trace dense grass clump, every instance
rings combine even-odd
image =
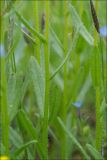
[[[0,99],[1,104],[0,111],[0,159],[3,160],[26,160],[47,160],[45,159],[54,160],[80,160],[84,159],[89,160],[93,159],[98,160],[105,160],[107,156],[107,54],[106,50],[107,40],[107,33],[106,10],[107,4],[106,0],[101,1],[83,0],[53,0],[55,1],[47,0],[32,0],[28,1],[20,0],[2,0],[0,3],[0,33],[1,31],[0,44]]]

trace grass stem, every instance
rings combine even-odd
[[[1,72],[2,70],[1,74],[2,72],[1,79],[1,84],[2,88],[1,95],[1,121],[2,137],[2,144],[3,144],[5,148],[5,152],[4,154],[8,156],[9,154],[9,120],[8,115],[7,100],[7,90],[5,71],[5,60],[3,59],[1,59]]]
[[[43,128],[43,138],[42,136],[43,140],[43,147],[45,155],[46,160],[48,157],[48,120],[49,104],[49,1],[47,1],[45,2],[46,18],[45,33],[46,41],[48,42],[44,45],[45,57],[45,96],[44,109],[44,113]]]
[[[38,32],[40,30],[39,21],[39,1],[37,0],[35,1],[34,2],[34,8],[35,22],[35,28]],[[35,35],[35,40],[37,44],[36,46],[35,44],[35,53],[38,63],[40,63],[40,41],[38,37],[36,36]]]
[[[64,66],[64,74],[63,72],[64,79],[64,83],[63,98],[63,103],[61,117],[65,125],[66,125],[66,121],[67,107],[66,109],[67,105],[66,107],[67,99],[67,63],[65,63]],[[67,12],[68,10],[67,5],[68,5],[67,1],[62,2],[64,3],[63,7],[64,5],[64,44],[63,42],[64,48],[64,55],[66,58],[66,55],[68,51],[68,25]],[[62,137],[61,152],[61,158],[66,159],[66,135],[63,131],[62,133]]]

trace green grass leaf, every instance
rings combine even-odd
[[[51,91],[50,89],[50,94],[49,98],[50,102],[49,105],[50,103],[49,107],[50,105],[49,110],[49,122],[51,125],[54,121],[56,119],[59,108],[60,101],[59,103],[60,97],[60,91],[58,87],[57,88],[56,84],[52,84]]]
[[[31,57],[29,63],[29,75],[30,75],[29,77],[32,83],[33,83],[34,89],[35,94],[37,99],[37,103],[40,111],[41,116],[43,116],[44,110],[44,95],[45,85],[45,81],[42,70],[41,69],[37,61],[34,57]]]
[[[19,155],[25,150],[30,146],[28,145],[31,145],[35,143],[37,143],[37,141],[35,140],[31,140],[33,141],[30,141],[21,146],[19,146],[21,147],[17,149],[14,153],[12,157],[12,159],[14,159],[18,158]]]
[[[50,79],[51,81],[55,76],[61,69],[70,57],[70,56],[72,52],[75,48],[77,43],[76,44],[78,37],[78,33],[79,27],[76,31],[75,35],[74,35],[72,44],[66,56],[63,60],[62,62],[54,72],[51,76]]]
[[[9,130],[10,134],[10,140],[13,145],[17,148],[21,146],[20,145],[24,144],[23,143],[22,137],[18,134],[16,130],[11,127],[10,128]]]
[[[90,160],[90,158],[84,149],[74,136],[72,135],[73,134],[69,132],[66,128],[64,124],[60,118],[61,117],[58,117],[58,121],[61,126],[65,132],[75,145],[76,145],[83,155],[85,159]]]
[[[43,43],[46,43],[46,40],[44,36],[33,28],[34,27],[31,27],[25,18],[21,16],[21,14],[17,11],[15,11],[16,14],[19,19],[26,27],[33,35],[38,37]]]
[[[98,159],[103,160],[103,158],[100,154],[92,145],[88,144],[86,144],[86,146],[89,151],[93,157],[93,158],[97,160]]]
[[[72,21],[72,23],[76,29],[78,27],[81,29],[79,31],[81,35],[90,45],[94,45],[94,39],[93,38],[84,25],[81,19],[80,18],[80,17],[76,10],[73,6],[73,5],[69,3],[69,11],[71,14],[73,23]]]
[[[50,36],[54,38],[56,42],[62,50],[63,52],[64,50],[64,48],[60,40],[53,29],[51,25],[50,26],[50,31],[52,35],[53,36]]]
[[[94,47],[91,54],[90,63],[90,67],[92,80],[94,87],[98,87],[99,86],[100,88],[101,84],[101,76],[102,78],[101,72],[102,74],[101,69],[102,71],[101,66],[102,68],[101,61],[101,56],[99,51],[97,47]]]
[[[8,111],[7,96],[7,83],[6,79],[5,64],[5,60],[3,57],[1,60],[0,58],[1,64],[1,70],[0,85],[0,99],[1,103],[0,110],[0,115],[1,119],[0,120],[1,120],[0,124],[2,132],[2,143],[5,148],[5,153],[3,154],[8,155],[9,153],[9,118]]]
[[[36,143],[38,154],[39,152],[39,156],[42,158],[44,158],[44,154],[42,148],[42,147],[39,143],[37,133],[36,129],[33,125],[31,121],[27,115],[25,111],[24,113],[24,110],[20,110],[17,115],[20,123],[21,123],[21,124],[23,128],[23,131],[24,129],[29,136],[30,134],[31,139],[36,140],[38,141],[37,145]]]
[[[23,83],[24,85],[23,81],[23,77],[19,74],[12,74],[14,75],[10,75],[8,82],[8,107],[10,119],[11,122],[13,120],[18,111],[18,107],[20,106],[21,102],[22,95],[23,91]]]

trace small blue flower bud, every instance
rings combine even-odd
[[[4,57],[5,55],[5,53],[3,45],[0,45],[0,57]]]
[[[103,26],[105,27],[100,28],[100,35],[104,37],[107,37],[107,26]]]
[[[71,104],[77,108],[81,108],[83,103],[80,101],[78,101]]]

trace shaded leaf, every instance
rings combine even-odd
[[[35,140],[31,140],[33,141],[27,142],[27,143],[23,145],[15,151],[12,157],[13,157],[13,159],[17,158],[17,156],[19,156],[23,151],[29,147],[29,145],[31,145],[35,143],[37,143],[37,141]]]
[[[36,143],[37,147],[37,150],[39,154],[42,159],[44,158],[44,154],[41,146],[39,142],[38,139],[36,128],[34,127],[31,121],[27,115],[24,111],[25,110],[21,110],[19,111],[17,116],[18,116],[19,121],[21,124],[23,128],[23,131],[24,129],[27,133],[28,134],[31,136],[31,139],[36,140],[38,141],[37,145]]]

